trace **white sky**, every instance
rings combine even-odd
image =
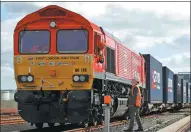
[[[2,4],[3,10],[2,8],[1,15],[3,18],[1,21],[1,70],[3,71],[1,75],[1,88],[14,88],[15,86],[13,78],[14,73],[13,70],[13,32],[17,22],[23,17],[28,14],[48,5],[54,4],[73,11],[78,13],[82,15],[88,19],[108,30],[115,35],[124,43],[129,47],[137,52],[146,53],[152,54],[155,58],[159,59],[162,63],[171,69],[175,72],[185,72],[190,70],[190,3],[182,2],[120,2],[87,2],[89,3],[76,2],[70,3],[72,2],[31,2],[27,3],[23,2],[19,2],[13,3],[7,2]],[[12,80],[11,83],[7,83],[7,80]]]

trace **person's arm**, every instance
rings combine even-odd
[[[136,101],[138,90],[136,86],[131,90],[133,90],[132,101],[132,105],[136,105]]]
[[[137,85],[134,89],[134,96],[137,96],[138,94],[138,90]]]

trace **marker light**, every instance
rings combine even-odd
[[[85,80],[85,76],[81,75],[80,77],[80,81],[84,81]]]
[[[56,23],[53,21],[51,22],[50,23],[50,27],[55,28],[56,27]]]
[[[27,82],[32,82],[33,81],[33,77],[32,76],[28,76],[27,80],[29,81]]]
[[[89,80],[89,75],[73,75],[73,82],[88,82]]]
[[[17,78],[18,82],[21,83],[30,83],[34,82],[34,76],[30,74],[31,75],[18,75]]]
[[[79,76],[75,76],[73,77],[74,81],[79,81]]]
[[[26,82],[27,81],[27,77],[26,76],[22,76],[21,79],[22,82]]]

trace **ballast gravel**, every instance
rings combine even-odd
[[[152,115],[148,117],[141,117],[141,121],[144,128],[144,132],[155,132],[183,118],[190,115],[190,109],[183,109],[177,112],[171,113],[167,112],[159,114]],[[28,125],[30,124],[16,124],[18,125],[13,125],[1,126],[1,130],[4,132],[16,131],[23,132],[32,132],[38,130],[33,126]],[[124,129],[127,129],[129,124],[128,125],[128,120],[127,123],[125,121],[122,125],[114,126],[110,127],[110,132],[124,132]],[[60,127],[57,123],[56,127],[51,128],[47,127],[47,124],[45,124],[45,128],[41,129],[44,131],[49,131],[49,130],[53,131],[57,131],[61,132],[66,130],[69,130],[72,128],[68,129],[66,125],[64,128]],[[99,128],[97,129],[90,132],[101,132],[105,131],[101,128]],[[137,126],[136,123],[134,129],[137,129]]]

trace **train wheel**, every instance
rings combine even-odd
[[[102,116],[99,120],[98,124],[103,125],[104,125],[105,121],[104,123],[104,118]]]
[[[84,122],[83,125],[86,129],[87,128],[89,124],[88,122]]]
[[[58,123],[62,126],[64,126],[66,124],[64,123]]]
[[[124,119],[127,120],[129,119],[128,111],[126,114],[125,112]]]
[[[96,118],[93,118],[92,120],[92,124],[93,126],[97,126],[98,124],[98,122]]]
[[[85,121],[76,125],[80,126],[79,127],[87,128],[89,125],[88,121]]]
[[[40,129],[41,128],[43,127],[43,123],[35,123],[35,126]]]
[[[54,123],[48,123],[49,128],[50,127],[52,127],[56,124]]]

